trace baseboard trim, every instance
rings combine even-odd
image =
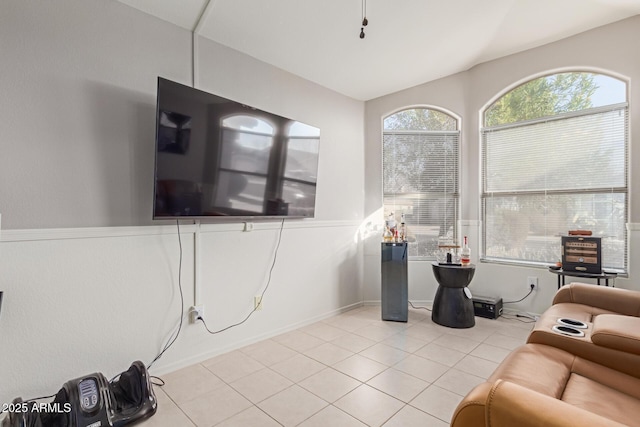
[[[421,306],[425,306],[425,305],[430,307],[433,303],[433,300],[417,300],[411,299],[410,302],[417,306],[419,305]],[[363,303],[364,306],[380,306],[381,304],[381,300],[364,300]]]
[[[331,317],[338,315],[363,306],[363,302],[357,302],[308,319],[285,326],[265,333],[241,340],[214,350],[199,353],[195,355],[164,365],[155,365],[152,369],[154,375],[165,375],[175,371],[204,361],[228,352],[233,351],[251,344],[283,334]]]

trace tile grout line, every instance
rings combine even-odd
[[[499,365],[501,362],[489,358],[489,353],[482,355],[471,354],[483,345],[508,353],[513,350],[488,342],[496,336],[504,337],[507,346],[509,341],[524,343],[514,328],[525,330],[528,328],[507,323],[492,324],[490,333],[483,331],[484,339],[472,338],[463,333],[458,334],[446,329],[441,329],[432,323],[428,316],[419,316],[418,320],[408,323],[403,327],[384,329],[389,327],[380,319],[372,319],[370,313],[374,311],[369,308],[357,307],[354,313],[346,312],[288,332],[298,332],[319,340],[317,344],[301,350],[294,348],[294,340],[287,344],[278,341],[276,336],[251,344],[257,346],[264,342],[271,341],[293,352],[290,356],[267,365],[250,353],[245,353],[242,348],[235,349],[251,360],[259,364],[261,368],[228,382],[217,375],[202,363],[198,363],[225,385],[229,387],[249,402],[251,406],[216,423],[216,425],[230,419],[252,407],[257,409],[282,426],[281,422],[257,405],[296,385],[323,402],[324,406],[306,417],[300,424],[311,418],[330,406],[349,416],[362,422],[358,417],[335,406],[336,402],[364,385],[401,403],[401,407],[384,420],[381,425],[387,423],[405,408],[409,407],[448,424],[448,420],[414,405],[419,396],[431,387],[442,388],[434,384],[448,373],[455,371],[462,375],[474,377],[486,380],[485,375],[477,375],[478,370],[468,369],[469,372],[459,369],[459,365],[470,356],[480,361]],[[288,386],[266,397],[255,403],[230,384],[266,369],[271,373],[279,376],[291,382]],[[301,385],[302,382],[327,368],[356,381],[357,385],[330,403],[317,394]],[[387,392],[368,383],[391,369],[423,382],[427,385],[406,402]],[[356,355],[360,356],[370,361],[384,366],[384,369],[363,381],[346,372],[339,370],[334,366]],[[275,370],[273,366],[287,361],[300,355],[323,366],[320,370],[295,380]],[[411,355],[446,368],[443,372],[430,381],[396,368],[401,363]],[[464,354],[452,367],[426,356],[417,353],[431,344]],[[350,355],[335,362],[325,362],[305,353],[326,344],[330,344],[350,353]],[[349,335],[356,336],[372,342],[355,352],[346,346],[334,343],[341,337]],[[476,342],[475,346],[466,351],[436,341],[446,335],[462,340]],[[378,345],[382,345],[378,359],[385,360],[385,352],[389,350],[394,361],[393,353],[402,351],[400,359],[390,364],[375,359],[378,350],[367,354],[362,354]],[[388,342],[395,337],[401,337],[405,340],[414,338],[419,346],[411,352],[401,345],[396,346]],[[421,325],[441,335],[426,341],[419,337],[419,329],[412,331],[414,335],[406,334],[410,329]],[[179,408],[181,413],[195,425],[195,423],[168,393],[162,392]],[[464,397],[458,393],[447,389],[442,389],[453,395]],[[342,334],[332,337],[333,329],[340,330]],[[307,331],[316,324],[316,335]],[[331,322],[331,319],[341,316],[339,321]],[[323,333],[323,326],[331,327]],[[385,334],[383,330],[391,330],[390,334]],[[364,335],[356,333],[360,330]],[[373,327],[377,329],[364,330]],[[487,371],[481,368],[482,373]],[[359,325],[354,329],[355,324]]]

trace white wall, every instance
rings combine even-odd
[[[517,83],[550,71],[576,68],[611,73],[629,81],[631,146],[630,171],[629,278],[617,279],[616,286],[640,289],[637,267],[640,251],[640,189],[634,184],[640,180],[640,88],[640,58],[632,44],[640,38],[640,15],[619,22],[598,28],[564,40],[476,66],[467,71],[366,102],[365,132],[366,138],[365,159],[367,167],[365,173],[365,214],[373,223],[383,221],[379,211],[382,205],[381,147],[382,119],[391,112],[413,105],[430,105],[446,109],[462,116],[461,225],[464,234],[469,236],[472,249],[472,261],[478,265],[470,290],[478,294],[502,296],[506,300],[517,300],[529,291],[525,281],[529,275],[539,277],[539,290],[522,303],[509,306],[516,309],[540,313],[549,306],[556,288],[556,277],[542,268],[531,268],[484,263],[478,263],[480,232],[480,160],[480,146],[479,123],[480,111],[501,92]],[[410,285],[409,299],[432,301],[437,287],[429,262],[412,261],[409,265]],[[373,232],[371,237],[365,241],[365,282],[364,294],[365,300],[379,300],[379,236]]]
[[[3,229],[0,233],[0,290],[5,291],[0,320],[0,402],[54,393],[67,380],[99,370],[109,377],[127,368],[134,359],[150,363],[179,322],[180,300],[178,288],[179,248],[175,222],[151,222],[156,76],[191,84],[191,33],[114,1],[89,0],[5,0],[0,15],[0,55],[3,65],[0,87],[0,203]],[[285,221],[280,249],[263,309],[244,325],[214,337],[207,334],[201,324],[185,324],[177,342],[153,368],[152,373],[162,373],[315,320],[362,302],[362,265],[359,226],[363,216],[364,192],[364,104],[326,89],[210,41],[198,39],[197,87],[320,127],[321,131],[319,175],[315,220]],[[189,224],[186,220],[181,226],[183,258],[181,279],[185,310],[197,301],[204,305],[209,328],[216,329],[241,320],[252,307],[253,297],[264,289],[279,233],[280,222],[256,222],[254,232],[244,233],[240,224]]]

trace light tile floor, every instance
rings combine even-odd
[[[476,318],[476,326],[468,329],[455,329],[443,327],[432,322],[430,311],[410,309],[408,323],[381,321],[380,306],[364,306],[273,338],[256,343],[164,376],[165,386],[155,388],[159,403],[157,414],[140,425],[145,427],[216,426],[260,427],[277,426],[369,426],[436,427],[447,426],[455,408],[467,392],[487,378],[510,351],[524,342],[534,324],[503,317],[496,320]]]

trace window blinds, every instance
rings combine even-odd
[[[484,254],[487,259],[518,260],[537,262],[556,262],[560,252],[559,234],[575,228],[590,229],[596,235],[603,236],[603,263],[606,267],[626,270],[626,232],[628,188],[628,112],[627,103],[604,107],[515,124],[482,129]]]
[[[449,233],[455,237],[455,228],[458,215],[459,181],[459,131],[385,131],[383,138],[383,195],[385,211],[397,213],[404,212],[409,233],[415,237],[416,243],[409,246],[409,256],[425,258],[432,257],[437,249],[437,237]]]

